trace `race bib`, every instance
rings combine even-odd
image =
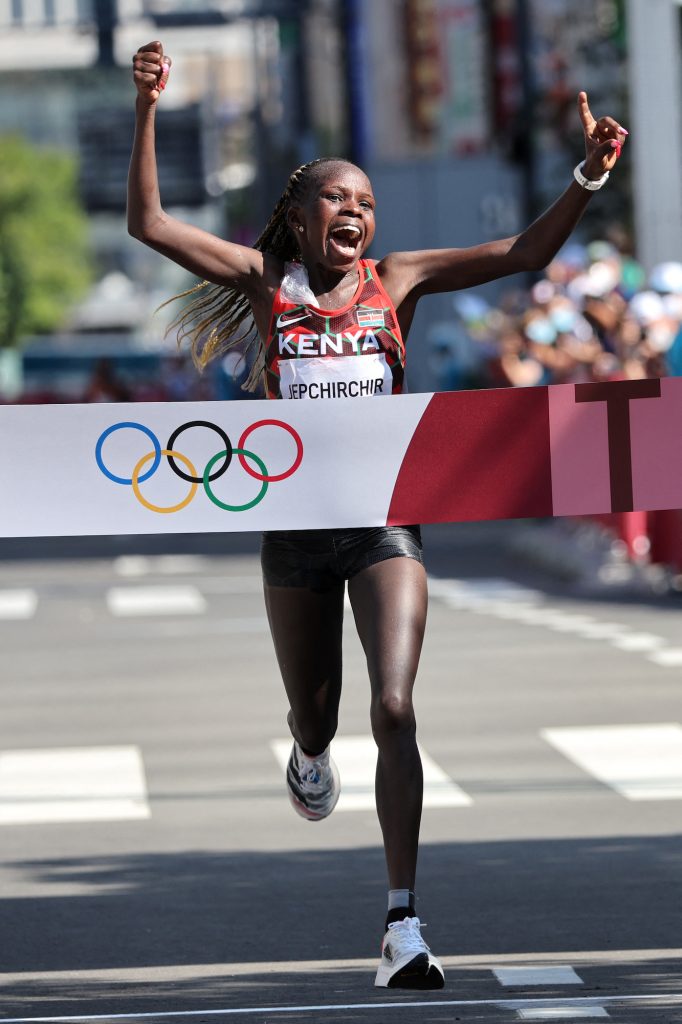
[[[302,399],[376,397],[391,395],[393,383],[392,373],[383,352],[363,355],[321,358],[279,359],[281,395],[282,399]]]

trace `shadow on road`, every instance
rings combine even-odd
[[[8,863],[8,870],[42,895],[0,900],[2,967],[4,974],[163,967],[178,968],[158,978],[116,980],[114,976],[4,980],[2,987],[3,1016],[32,1012],[101,1012],[100,999],[113,1009],[123,996],[127,1012],[163,1007],[291,1004],[293,999],[335,1002],[372,995],[370,971],[351,965],[316,976],[272,973],[277,962],[375,957],[382,928],[383,858],[380,849],[269,853],[155,853],[89,858],[52,858]],[[443,956],[482,957],[576,951],[671,950],[680,945],[678,893],[682,882],[682,837],[635,837],[619,838],[437,844],[424,846],[421,860],[420,913],[429,923],[427,939]],[[662,951],[660,964],[651,956],[629,983],[647,992],[671,990],[672,966]],[[221,965],[251,963],[269,970],[265,975],[255,966],[230,977]],[[195,976],[182,965],[205,965]],[[471,977],[468,988],[481,986]]]

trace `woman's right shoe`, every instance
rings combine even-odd
[[[397,988],[425,990],[441,989],[444,984],[444,973],[441,965],[421,936],[421,925],[418,917],[405,917],[403,921],[399,921],[389,924],[382,943],[381,961],[376,975],[375,986]]]
[[[299,815],[311,821],[317,821],[326,818],[333,810],[340,796],[340,780],[338,770],[329,753],[329,749],[316,757],[308,757],[295,740],[287,767],[286,777],[288,792],[291,804]]]

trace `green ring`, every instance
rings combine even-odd
[[[225,458],[228,453],[224,450],[213,456],[206,466],[203,475],[203,484],[206,494],[213,503],[225,511],[239,512],[251,509],[263,499],[268,489],[268,482],[266,478],[258,495],[251,501],[242,505],[231,505],[221,502],[213,493],[208,482],[208,478],[214,464],[221,459]],[[262,460],[255,454],[245,449],[233,448],[232,455],[242,455],[253,459],[257,464],[263,476],[268,477],[268,471]]]

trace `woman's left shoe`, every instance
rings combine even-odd
[[[294,741],[286,772],[287,787],[291,804],[299,815],[311,821],[322,820],[330,814],[338,801],[340,793],[340,782],[338,770],[329,753],[329,749],[316,757],[309,757],[301,749],[298,743]]]
[[[384,987],[426,990],[441,989],[444,984],[444,973],[441,965],[422,938],[420,920],[416,917],[407,917],[402,921],[390,923],[382,943],[381,962],[376,975],[375,986]]]

